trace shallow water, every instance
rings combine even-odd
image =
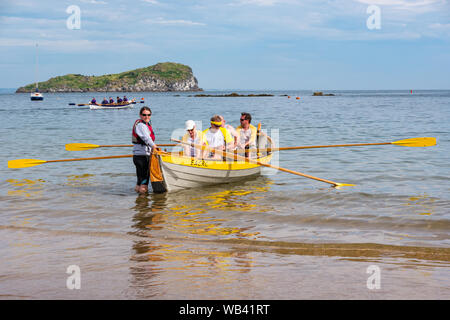
[[[92,110],[67,103],[87,103],[93,94],[45,94],[44,102],[30,102],[28,94],[1,94],[3,102],[0,112],[0,219],[0,298],[11,299],[29,298],[202,299],[450,299],[450,164],[450,91],[336,91],[334,97],[312,97],[309,91],[276,91],[274,97],[210,98],[188,97],[193,93],[147,93],[127,96],[146,99],[153,112],[152,120],[158,143],[170,143],[170,136],[177,137],[187,119],[202,121],[205,127],[212,113],[224,114],[227,122],[237,126],[241,111],[251,112],[254,124],[260,123],[283,146],[386,142],[415,137],[432,136],[437,138],[437,146],[422,148],[391,146],[313,149],[280,152],[273,164],[333,181],[355,184],[357,186],[335,189],[324,183],[280,172],[266,171],[264,176],[244,182],[165,194],[139,196],[134,193],[135,173],[131,159],[119,159],[55,163],[14,170],[7,168],[7,159],[34,158],[46,160],[130,154],[129,148],[102,148],[81,152],[68,152],[64,148],[65,143],[84,142],[99,144],[130,144],[130,130],[142,104],[123,110]],[[69,290],[66,286],[69,265],[79,265],[81,272],[81,290]],[[377,265],[381,272],[381,289],[369,289],[367,267]],[[95,95],[98,100],[104,97],[101,93]],[[229,92],[205,92],[215,94]]]

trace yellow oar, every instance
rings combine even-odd
[[[299,172],[283,168],[260,162],[256,160],[240,156],[235,154],[214,149],[196,144],[192,144],[175,139],[171,139],[171,140],[185,145],[189,145],[202,150],[207,150],[210,152],[214,152],[225,156],[230,159],[239,160],[263,166],[268,167],[281,171],[297,175],[311,179],[327,183],[333,185],[334,187],[351,186],[355,186],[352,184],[348,184],[340,183],[320,178]]]
[[[395,141],[394,142],[372,143],[343,144],[337,145],[328,145],[306,146],[283,147],[277,148],[256,149],[240,150],[234,151],[235,153],[260,152],[270,152],[286,150],[293,150],[304,149],[319,148],[342,147],[363,146],[386,145],[394,145],[410,147],[427,147],[436,145],[436,138],[432,137],[421,137],[417,138],[413,138]]]
[[[103,147],[131,147],[134,145],[99,145],[87,143],[69,143],[71,144],[66,144],[65,147],[67,151],[81,151],[93,149]],[[159,146],[163,147],[176,146],[176,144],[158,144],[158,148]]]
[[[426,147],[436,145],[436,138],[432,137],[422,137],[418,138],[413,138],[395,141],[394,142],[374,143],[343,144],[339,145],[328,145],[306,146],[283,147],[277,148],[258,149],[238,150],[234,153],[258,152],[270,152],[286,150],[294,150],[301,149],[318,148],[341,147],[360,146],[383,145],[390,145],[388,144],[397,145],[411,147]],[[105,147],[131,147],[134,145],[99,145],[87,143],[72,143],[64,145],[67,151],[81,151],[88,150],[96,148]],[[177,145],[175,144],[158,144],[158,146],[165,147],[172,147]]]
[[[94,160],[107,159],[124,158],[133,157],[133,155],[118,155],[116,156],[108,156],[100,157],[82,158],[68,159],[54,160],[50,160],[28,159],[20,159],[12,160],[8,161],[8,168],[22,168],[31,167],[39,165],[46,163],[65,162],[73,161]]]
[[[425,147],[432,146],[436,145],[436,138],[434,137],[420,137],[416,138],[413,138],[395,141],[390,143],[391,144],[403,146],[412,147]]]

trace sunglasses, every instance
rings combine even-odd
[[[140,114],[145,117],[146,116],[151,116],[151,114]]]
[[[240,121],[244,121],[249,119],[242,119],[241,117]]]

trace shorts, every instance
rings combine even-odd
[[[150,157],[145,155],[133,155],[133,162],[136,167],[137,183],[138,186],[143,185],[148,185],[149,183],[150,177],[149,162]]]

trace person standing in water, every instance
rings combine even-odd
[[[143,106],[140,111],[140,118],[135,121],[132,131],[133,155],[133,162],[136,168],[137,182],[134,190],[139,193],[144,193],[148,192],[148,185],[150,181],[150,158],[153,151],[158,146],[154,143],[155,137],[150,121],[152,113],[149,107]]]

